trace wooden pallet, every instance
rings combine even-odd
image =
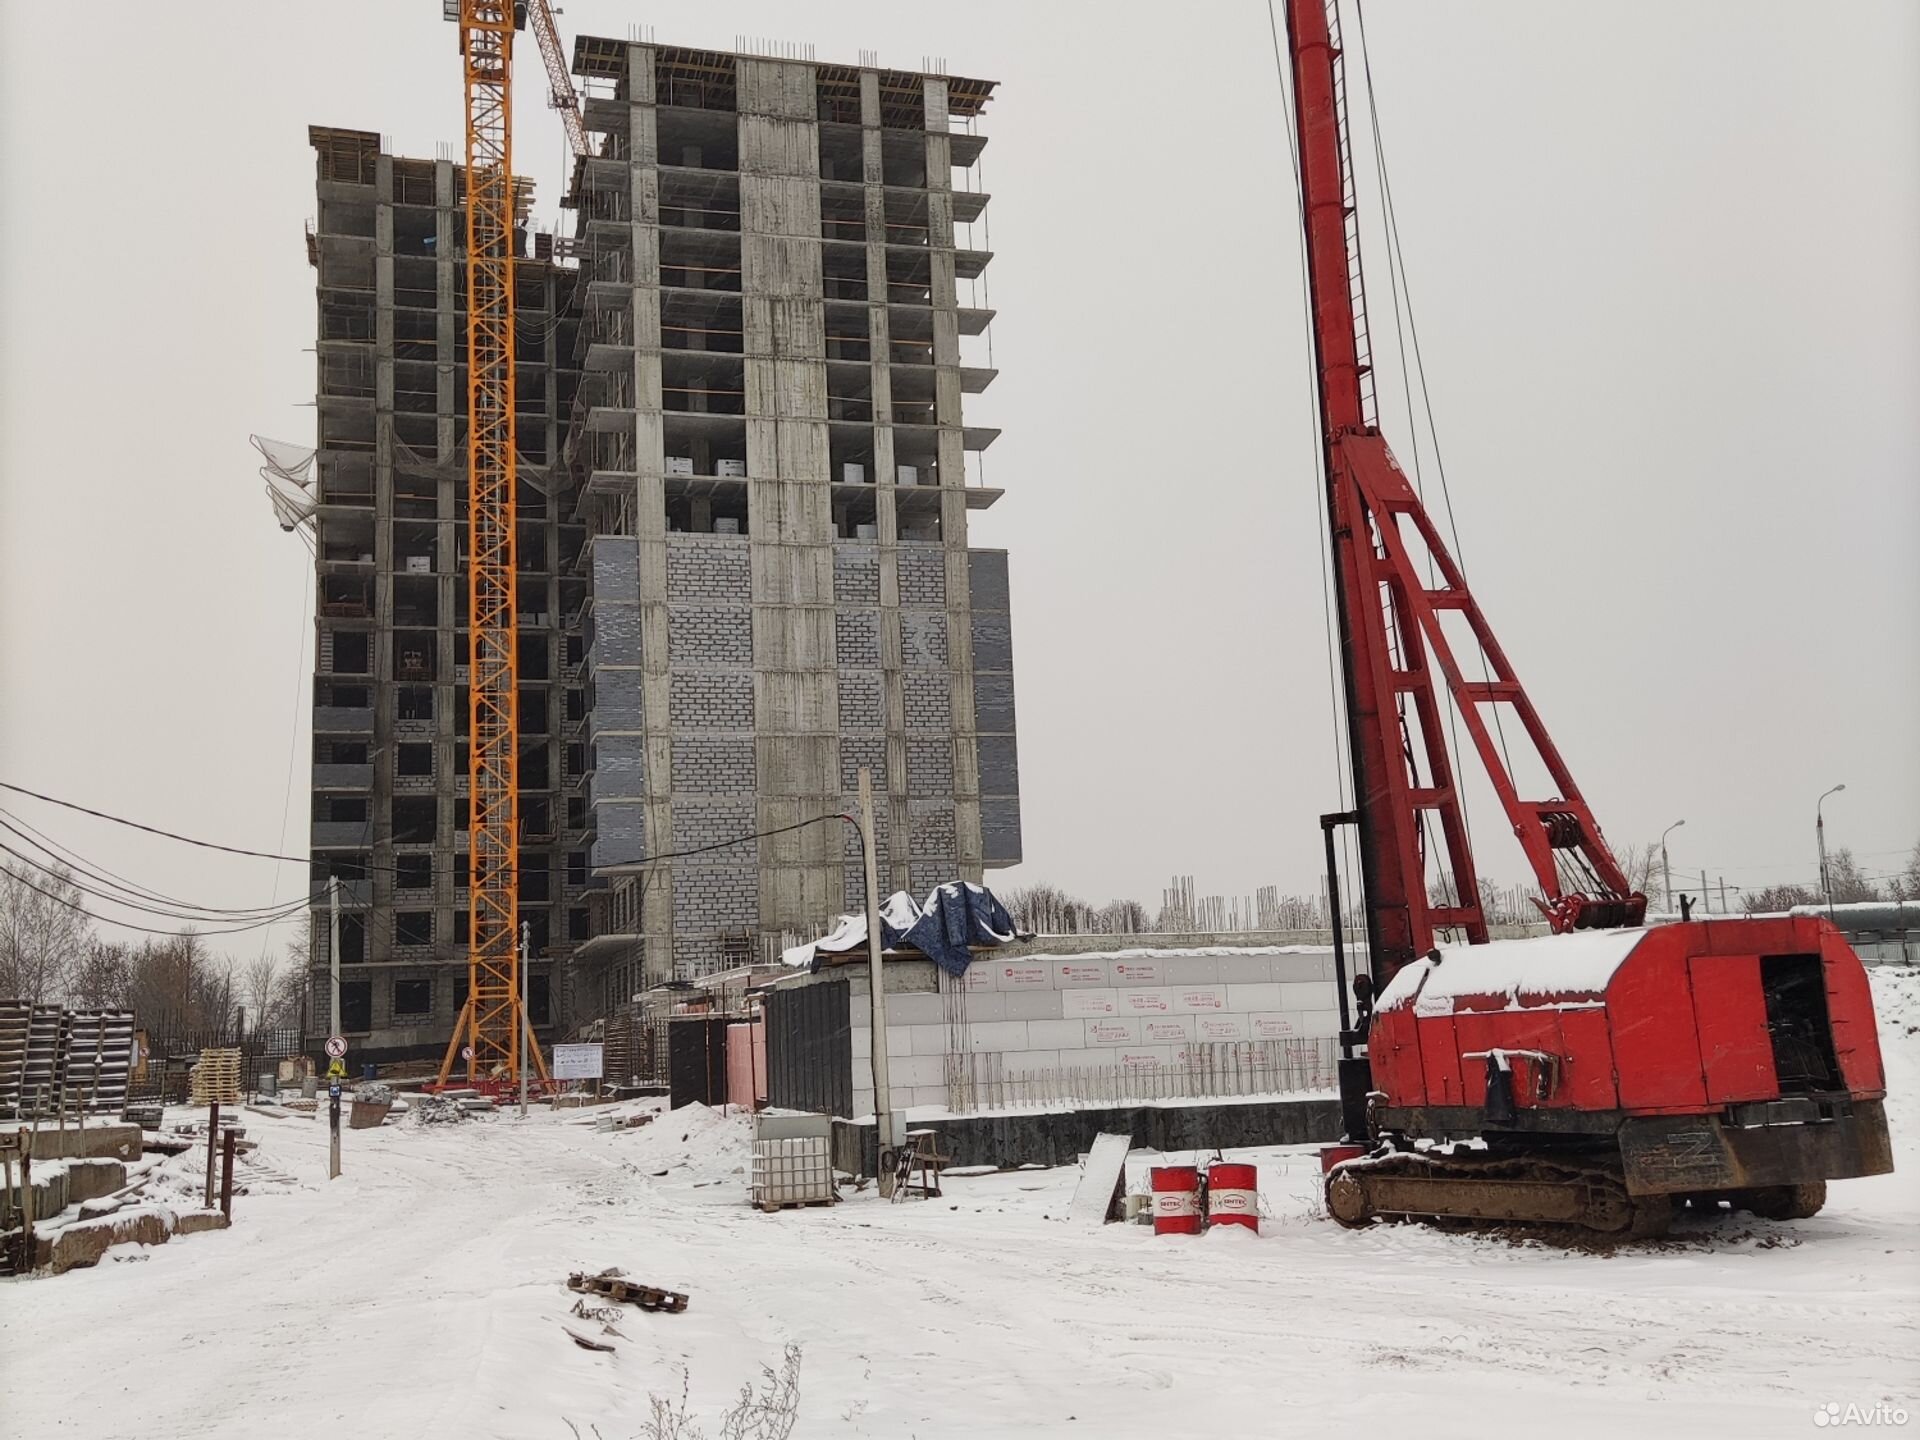
[[[198,1107],[214,1103],[237,1104],[241,1101],[241,1052],[236,1048],[207,1048],[200,1051],[200,1059],[190,1070],[190,1103]]]
[[[679,1314],[687,1309],[689,1297],[685,1294],[636,1283],[617,1276],[574,1273],[568,1279],[568,1289],[578,1292],[603,1296],[617,1302],[634,1304],[643,1310]]]
[[[771,1201],[755,1201],[753,1206],[764,1213],[773,1214],[785,1209],[822,1207],[836,1204],[835,1198],[819,1198],[807,1200],[795,1200],[779,1202]]]

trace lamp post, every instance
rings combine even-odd
[[[1833,919],[1833,903],[1824,833],[1824,823],[1822,808],[1825,798],[1842,791],[1846,788],[1843,782],[1830,788],[1821,795],[1816,803],[1816,834],[1820,880],[1823,896],[1829,908],[1829,919]]]
[[[1663,870],[1663,903],[1671,909],[1672,903],[1671,874],[1667,848],[1667,836],[1674,830],[1682,826],[1687,822],[1683,819],[1672,823],[1660,836],[1660,846]]]

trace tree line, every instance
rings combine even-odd
[[[1317,929],[1327,927],[1326,905],[1321,895],[1278,895],[1276,887],[1266,887],[1245,902],[1215,896],[1199,898],[1181,894],[1178,882],[1157,911],[1129,898],[1094,904],[1044,880],[1012,888],[998,895],[1021,930],[1042,934],[1136,934],[1265,929]],[[1828,879],[1834,904],[1920,899],[1920,846],[1918,842],[1901,871],[1877,877],[1865,871],[1849,848],[1837,848],[1828,855]],[[1664,891],[1665,874],[1658,843],[1637,843],[1616,847],[1615,854],[1632,890],[1646,895],[1655,910],[1667,910],[1678,903]],[[1540,920],[1539,912],[1528,902],[1531,887],[1503,888],[1481,876],[1478,887],[1483,912],[1494,923],[1521,923]],[[1817,880],[1812,884],[1788,883],[1742,891],[1739,903],[1749,913],[1773,912],[1826,901]],[[1429,883],[1430,904],[1454,904],[1455,889],[1450,876],[1442,874]],[[1352,908],[1348,924],[1361,924],[1358,895],[1343,894],[1343,913]],[[1675,895],[1696,893],[1676,875]]]
[[[174,1034],[250,1032],[299,1024],[306,986],[306,939],[297,937],[280,956],[268,949],[244,959],[216,952],[191,926],[170,934],[123,940],[99,932],[69,869],[56,866],[43,870],[8,863],[0,866],[0,997],[79,1008],[131,1009],[144,1027]]]

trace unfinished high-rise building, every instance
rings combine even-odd
[[[1006,554],[968,546],[968,513],[998,499],[979,463],[995,432],[965,424],[962,399],[991,382],[978,118],[992,84],[954,77],[582,37],[574,47],[592,153],[574,163],[569,236],[533,236],[519,270],[522,913],[532,926],[532,1018],[544,1037],[569,1030],[653,983],[761,960],[865,902],[858,834],[844,822],[861,766],[873,773],[881,888],[920,892],[1021,858]],[[308,252],[320,271],[320,486],[313,834],[318,921],[326,875],[340,874],[350,924],[342,1018],[360,1053],[425,1053],[445,1041],[465,992],[464,329],[460,167],[391,157],[363,132],[318,130],[320,208]]]

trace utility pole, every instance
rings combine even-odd
[[[331,996],[329,1038],[341,1035],[340,988],[340,882],[337,873],[329,878],[329,928]],[[329,1179],[338,1178],[341,1172],[340,1101],[340,1084],[330,1065],[329,1082]]]
[[[340,1004],[340,882],[337,874],[329,877],[330,980],[331,988],[329,1036],[342,1034]]]
[[[530,923],[523,921],[521,926],[520,943],[521,1011],[522,1024],[519,1040],[521,1059],[516,1067],[519,1078],[519,1117],[524,1120],[528,1112],[528,1068],[527,1059],[532,1049],[531,1023],[528,1002],[530,987],[528,964],[530,956]]]
[[[1682,827],[1686,822],[1682,819],[1667,827],[1661,834],[1660,845],[1663,873],[1663,905],[1670,911],[1674,903],[1672,888],[1671,872],[1667,846],[1667,837],[1673,830]]]
[[[871,769],[862,766],[859,772],[860,824],[865,872],[866,916],[870,970],[872,1039],[870,1053],[873,1079],[880,1193],[890,1199],[894,1188],[894,1165],[889,1163],[902,1137],[893,1134],[882,956],[883,940],[880,926],[876,850],[874,838]]]
[[[1701,873],[1701,902],[1707,913],[1711,916],[1711,898],[1708,881],[1708,873],[1704,867]]]
[[[1816,834],[1820,880],[1823,897],[1829,909],[1829,920],[1833,920],[1834,906],[1824,834],[1823,803],[1826,798],[1847,788],[1843,783],[1832,787],[1821,795],[1816,803]]]

